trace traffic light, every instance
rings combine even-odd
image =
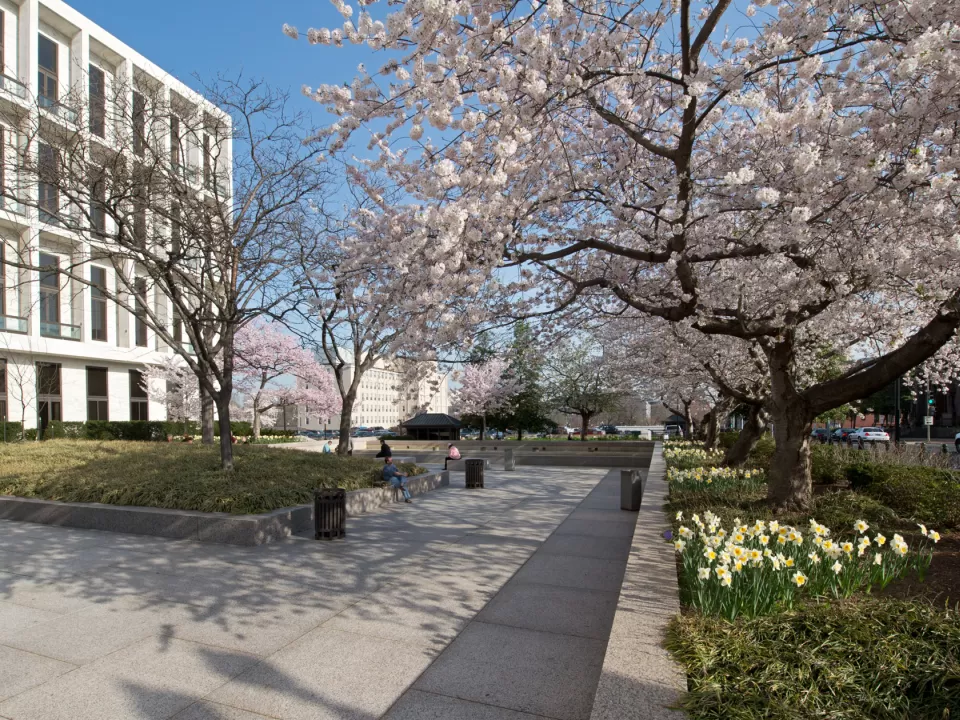
[[[935,399],[933,398],[928,398],[927,403],[932,406],[933,405],[935,404]]]

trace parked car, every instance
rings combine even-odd
[[[811,439],[818,441],[822,443],[829,443],[831,436],[831,431],[826,428],[814,428],[811,434]]]
[[[666,425],[664,431],[664,437],[669,437],[680,436],[682,433],[679,425]]]
[[[888,433],[881,428],[875,427],[864,427],[856,430],[850,437],[851,442],[857,443],[861,446],[878,442],[889,443],[890,437]]]
[[[855,428],[838,428],[833,433],[831,437],[831,442],[840,443],[848,441],[848,437],[857,431]]]

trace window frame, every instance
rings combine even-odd
[[[134,279],[135,313],[135,347],[149,347],[148,327],[146,323],[145,318],[147,312],[148,290],[145,278],[139,277]]]
[[[102,68],[91,62],[88,65],[89,131],[96,136],[102,138],[106,138],[106,71]],[[94,78],[99,73],[99,82],[95,83]],[[99,88],[99,92],[95,92],[95,88]]]
[[[59,103],[59,43],[41,32],[38,32],[37,58],[38,88],[38,94],[41,99],[53,104]],[[53,46],[53,68],[43,65],[41,61],[41,53],[44,40]],[[52,83],[53,91],[52,97],[47,91]]]
[[[130,421],[149,421],[149,396],[145,388],[141,383],[143,379],[143,372],[131,368],[128,372],[130,383],[129,391],[130,395]],[[143,417],[134,417],[140,415],[142,411]],[[142,405],[142,409],[135,410],[135,407],[140,408]]]
[[[40,322],[61,325],[61,293],[59,268],[60,260],[59,256],[41,252],[38,259],[40,268],[55,266],[56,270],[52,272],[40,270],[38,280],[40,295]],[[47,311],[50,307],[51,297],[53,301],[52,306],[55,312],[55,320],[47,319]],[[55,260],[54,264],[44,263],[44,258],[51,258]],[[54,285],[44,282],[47,278],[52,276],[54,280]]]
[[[95,366],[85,366],[86,376],[87,421],[109,421],[109,370],[107,367]],[[91,395],[91,371],[103,373],[103,388],[105,392],[103,395]],[[93,403],[96,403],[96,417],[92,417],[91,408]]]
[[[107,342],[109,337],[108,324],[107,299],[105,293],[107,281],[107,272],[106,268],[94,265],[91,265],[90,279],[91,283],[90,287],[91,301],[91,340],[99,342]],[[96,337],[98,331],[96,319],[97,316],[96,309],[99,305],[102,315],[102,337]],[[101,285],[95,277],[95,273],[99,271],[103,274]]]

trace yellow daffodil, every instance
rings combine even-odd
[[[918,523],[918,527],[919,527],[923,536],[927,536],[928,532],[926,527],[922,524]]]
[[[836,574],[840,574],[843,568],[842,564],[838,561],[833,564],[832,569],[835,573]]]
[[[812,552],[808,554],[808,557],[814,565],[818,565],[820,561],[820,557],[816,552]]]
[[[877,534],[875,538],[874,537],[874,541],[877,545],[882,547],[886,542],[886,538],[885,536],[881,534]]]
[[[860,533],[865,533],[869,529],[869,525],[863,520],[858,520],[855,524],[856,531]]]
[[[807,577],[801,572],[797,571],[792,578],[797,587],[802,587],[807,581]]]
[[[930,530],[927,536],[930,540],[932,540],[935,544],[939,542],[940,536],[938,532],[933,530]]]
[[[682,552],[685,547],[686,544],[684,540],[678,540],[680,539],[676,540],[674,544],[677,552]]]
[[[882,554],[880,553],[876,553],[874,559],[874,564],[878,566],[882,564]]]
[[[698,576],[700,580],[705,580],[709,579],[711,573],[710,568],[703,567],[698,569]]]

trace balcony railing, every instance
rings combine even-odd
[[[40,332],[41,336],[79,341],[82,339],[80,326],[58,323],[40,322]]]
[[[27,88],[23,83],[16,79],[5,75],[0,75],[0,90],[7,92],[21,99],[26,99],[28,92]]]
[[[39,105],[46,110],[69,123],[74,124],[77,122],[78,114],[75,110],[54,99],[44,95],[39,95]]]
[[[28,331],[28,322],[26,318],[14,316],[8,316],[0,315],[0,330],[10,332],[21,333],[26,334]]]

